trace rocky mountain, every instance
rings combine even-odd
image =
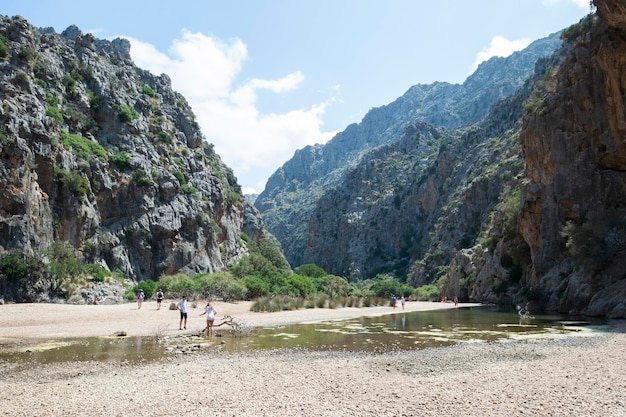
[[[406,129],[414,123],[425,122],[447,129],[461,128],[482,120],[496,101],[513,93],[533,74],[536,61],[553,53],[561,43],[558,33],[534,42],[525,49],[505,58],[495,57],[481,64],[473,74],[462,84],[437,83],[413,86],[403,95],[390,104],[369,110],[360,123],[351,125],[323,145],[308,146],[300,150],[270,177],[264,190],[256,199],[255,206],[262,214],[267,228],[280,242],[286,257],[294,267],[305,262],[308,236],[307,225],[317,201],[327,192],[342,182],[350,170],[357,166],[364,157],[379,147],[397,142],[406,134]]]
[[[598,11],[561,32],[562,45],[532,63],[532,73],[518,84],[516,92],[501,96],[474,119],[450,116],[445,121],[415,117],[397,125],[387,121],[403,119],[384,108],[369,112],[361,124],[351,126],[326,145],[303,150],[276,172],[256,203],[280,240],[291,262],[318,264],[330,272],[359,281],[383,272],[413,285],[436,284],[447,297],[507,304],[528,304],[532,310],[545,309],[565,313],[626,318],[626,188],[624,142],[625,135],[626,7],[619,0],[594,0]],[[411,114],[423,114],[424,107],[438,108],[440,103],[424,101]],[[396,139],[370,144],[393,130]],[[475,108],[469,94],[463,105]],[[303,217],[307,225],[295,227]],[[344,169],[331,169],[334,163]]]
[[[80,261],[99,264],[111,271],[118,271],[129,280],[157,279],[161,274],[211,272],[221,270],[247,252],[246,244],[239,238],[245,225],[251,235],[262,236],[264,232],[252,207],[245,208],[245,201],[231,169],[224,165],[212,146],[206,142],[185,98],[173,90],[168,75],[156,76],[135,66],[130,58],[130,43],[123,39],[108,41],[97,39],[72,25],[59,35],[51,29],[36,29],[20,17],[0,17],[0,194],[0,254],[18,253],[22,256],[45,259],[46,251],[56,242],[68,243]]]
[[[493,210],[515,185],[523,167],[519,142],[519,120],[523,113],[522,104],[530,92],[531,83],[527,83],[514,95],[498,102],[482,122],[465,131],[443,129],[421,122],[410,125],[400,140],[371,152],[346,176],[343,182],[319,199],[309,219],[307,249],[304,260],[318,265],[332,273],[356,280],[371,278],[380,273],[390,274],[416,286],[428,284],[444,276],[448,265],[457,250],[473,246],[488,223]]]

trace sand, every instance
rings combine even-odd
[[[179,312],[168,308],[178,300],[165,300],[158,312],[155,300],[144,302],[140,310],[136,303],[105,305],[35,304],[9,304],[0,306],[0,346],[18,343],[32,343],[38,339],[103,336],[124,332],[131,336],[179,335]],[[252,327],[267,326],[325,320],[352,318],[362,316],[375,316],[383,314],[398,313],[403,311],[400,306],[394,309],[389,306],[380,306],[363,308],[307,309],[269,313],[259,313],[251,311],[252,302],[245,302],[228,303],[217,301],[211,303],[217,311],[217,324],[225,314],[236,317]],[[205,327],[205,316],[200,316],[207,301],[189,301],[189,314],[186,334],[197,333]],[[406,302],[404,312],[454,308],[453,303],[429,302]],[[475,306],[479,304],[461,304],[465,306]]]
[[[158,362],[134,365],[120,363],[78,362],[32,366],[17,366],[11,363],[0,363],[0,415],[15,416],[370,416],[626,416],[626,324],[614,321],[612,332],[566,339],[467,344],[422,350],[382,353],[313,352],[290,350],[230,354],[211,350],[203,354],[175,355]],[[146,302],[139,311],[136,304],[82,306],[51,304],[13,304],[0,306],[0,349],[23,349],[45,340],[69,337],[104,336],[123,331],[130,335],[175,335],[198,332],[204,325],[201,301],[190,313],[187,332],[178,330],[178,312],[168,310],[169,301],[157,312],[154,302]],[[249,312],[250,303],[216,303],[218,317],[227,314],[240,318],[252,327],[395,313],[389,306],[367,308],[313,309],[272,313]],[[440,308],[455,308],[451,303],[425,303],[411,302],[406,304],[406,312]]]

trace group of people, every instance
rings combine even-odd
[[[145,294],[143,290],[144,289],[140,289],[137,295],[138,309],[141,309],[143,302],[145,299]],[[156,293],[157,303],[157,310],[160,310],[162,301],[163,301],[164,295],[161,289],[158,289],[160,290]]]
[[[188,309],[187,298],[183,295],[176,305],[176,309],[180,312],[179,330],[187,330]],[[213,326],[217,312],[212,305],[208,302],[203,312],[199,316],[206,315],[206,328],[205,328],[207,336],[213,336]],[[140,289],[137,295],[138,309],[141,309],[145,296],[143,289]],[[156,293],[157,310],[160,310],[164,295],[161,289]]]
[[[394,295],[392,295],[390,303],[393,308],[395,309],[397,305],[398,300],[396,296]],[[401,306],[404,311],[405,305],[405,300],[404,296],[401,296],[400,301]]]
[[[208,302],[205,307],[204,311],[199,316],[206,315],[206,328],[205,328],[207,336],[213,336],[213,326],[217,312],[209,302]],[[176,305],[177,310],[179,310],[180,314],[179,330],[186,329],[187,324],[188,312],[188,308],[186,296],[182,296]]]
[[[394,295],[391,296],[390,304],[394,309],[396,308],[398,301],[397,297]],[[400,299],[400,303],[403,310],[404,310],[405,306],[405,298],[402,296]],[[453,302],[454,300],[454,304],[456,308],[457,307],[459,301],[457,296],[455,296]],[[448,301],[446,296],[443,296],[441,300],[442,302],[446,302]],[[409,300],[411,300],[411,297],[409,297]]]

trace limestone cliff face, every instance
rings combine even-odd
[[[589,19],[566,35],[571,37],[571,52],[559,69],[555,90],[546,92],[544,102],[525,118],[521,139],[526,163],[525,181],[523,186],[520,231],[531,250],[532,268],[527,277],[530,285],[543,288],[549,295],[548,305],[565,312],[583,312],[587,314],[619,316],[626,312],[623,301],[626,290],[626,250],[626,113],[626,10],[622,1],[597,0],[597,16]]]
[[[341,186],[336,187],[320,198],[309,221],[309,238],[305,261],[314,263],[334,274],[348,277],[352,280],[368,279],[380,273],[394,276],[416,286],[433,283],[444,275],[455,253],[479,241],[492,213],[504,194],[514,186],[522,168],[518,135],[518,121],[522,114],[521,103],[528,93],[526,88],[495,106],[481,123],[465,131],[449,131],[424,123],[415,123],[408,126],[401,140],[373,151],[347,175]]]
[[[112,270],[119,270],[130,280],[154,279],[165,273],[185,272],[190,273],[220,271],[247,251],[240,238],[244,220],[244,200],[235,178],[204,138],[185,99],[171,89],[170,79],[165,75],[156,76],[136,67],[129,56],[130,44],[121,38],[111,42],[97,39],[72,26],[60,35],[51,30],[38,30],[21,18],[0,18],[0,254],[19,251],[27,256],[40,256],[55,241],[67,242],[75,248],[78,257],[87,262],[97,262]]]
[[[507,230],[506,209],[503,204],[495,214],[487,234],[494,243],[488,247],[474,247],[458,253],[451,266],[447,289],[454,292],[467,289],[469,298],[485,301],[522,303],[529,302],[536,308],[596,316],[626,317],[626,213],[626,43],[626,8],[622,1],[596,0],[597,14],[591,15],[564,31],[565,46],[560,53],[563,58],[541,78],[535,80],[535,89],[528,101],[520,137],[525,167],[521,180],[519,210],[514,227]]]
[[[309,236],[304,263],[314,263],[331,273],[359,280],[371,277],[380,272],[393,271],[399,275],[406,275],[410,253],[423,246],[423,224],[431,224],[435,208],[440,208],[437,187],[425,172],[438,159],[441,171],[446,171],[447,152],[439,152],[439,145],[454,136],[424,123],[417,123],[408,127],[404,136],[400,141],[374,151],[347,175],[343,183],[319,199],[308,223]]]

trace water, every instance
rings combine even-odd
[[[90,361],[101,362],[112,361],[120,363],[137,364],[144,362],[150,362],[162,359],[167,355],[166,349],[162,343],[153,337],[136,337],[94,337],[79,339],[52,340],[30,347],[26,351],[12,352],[0,352],[0,365],[4,362],[36,364],[77,361]]]
[[[315,351],[328,350],[379,352],[394,350],[411,350],[445,346],[461,343],[479,343],[512,340],[582,336],[606,329],[601,323],[578,322],[562,316],[544,315],[523,319],[515,312],[502,312],[481,307],[392,314],[378,317],[365,317],[347,320],[327,321],[313,324],[299,325],[289,325],[264,329],[254,337],[228,340],[221,349],[235,351],[259,350],[281,348],[302,348]]]
[[[183,338],[176,337],[159,340],[153,337],[93,338],[52,341],[31,348],[26,352],[0,352],[0,362],[21,362],[33,364],[72,361],[113,361],[132,364],[162,360],[176,353],[215,350],[231,352],[248,352],[258,350],[300,348],[315,351],[330,350],[370,352],[382,352],[396,350],[410,350],[444,346],[460,343],[480,343],[513,340],[583,336],[606,330],[602,323],[577,322],[563,316],[537,315],[523,320],[516,312],[502,312],[480,307],[392,314],[376,317],[367,317],[256,329],[251,336],[237,337],[228,330],[216,332],[222,336],[210,338],[187,336]]]

